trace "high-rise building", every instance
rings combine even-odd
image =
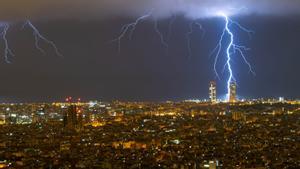
[[[215,81],[211,81],[209,87],[209,98],[212,103],[216,103],[217,101],[217,97],[216,86],[216,82]]]
[[[72,106],[69,106],[67,114],[67,125],[72,128],[75,128],[77,123],[77,107],[74,105],[70,105]]]
[[[70,105],[65,113],[63,120],[64,120],[63,122],[65,127],[67,127],[71,129],[80,129],[82,126],[82,115],[80,111],[78,111],[78,107],[75,105]]]
[[[236,91],[237,87],[236,83],[235,82],[231,82],[230,85],[229,101],[229,102],[233,102],[233,103],[237,101],[236,97],[237,93]]]

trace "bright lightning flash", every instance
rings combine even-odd
[[[236,80],[234,76],[233,69],[231,64],[233,55],[237,53],[241,56],[245,63],[248,67],[249,68],[249,72],[253,73],[255,75],[251,65],[248,61],[244,53],[245,51],[250,50],[250,49],[244,46],[239,45],[235,44],[234,38],[235,36],[232,30],[231,29],[231,25],[235,25],[236,26],[240,29],[248,33],[249,37],[253,32],[245,28],[238,23],[234,21],[233,21],[225,14],[220,12],[220,16],[224,18],[225,24],[223,31],[216,47],[213,51],[213,54],[216,53],[215,57],[214,66],[214,70],[216,75],[220,80],[219,75],[217,69],[217,65],[223,46],[223,42],[225,38],[225,36],[229,36],[230,40],[225,46],[226,46],[226,62],[224,66],[224,71],[226,68],[229,75],[227,81],[227,98],[229,101],[230,89],[230,84],[232,83],[236,83]]]
[[[248,61],[244,53],[250,49],[244,46],[235,43],[235,35],[231,28],[232,25],[236,26],[239,29],[247,33],[250,38],[253,32],[244,27],[240,24],[230,19],[229,16],[224,13],[218,13],[218,16],[224,18],[225,23],[224,28],[221,35],[216,47],[211,53],[215,55],[214,64],[214,70],[216,75],[218,79],[220,79],[219,74],[217,70],[217,65],[222,51],[226,46],[226,62],[224,65],[223,71],[227,70],[229,76],[227,80],[227,96],[229,100],[230,88],[230,83],[236,83],[236,80],[234,76],[234,71],[231,64],[234,55],[237,54],[240,56],[248,67],[250,72],[255,75],[251,65]],[[118,51],[120,54],[121,48],[121,41],[127,36],[129,36],[129,40],[131,40],[134,32],[138,24],[147,19],[153,16],[153,10],[148,13],[138,18],[133,22],[125,25],[122,27],[120,35],[115,39],[111,42],[118,42]],[[205,31],[200,23],[196,21],[192,21],[189,26],[189,30],[186,34],[188,49],[190,59],[192,51],[191,46],[191,37],[194,32],[196,27],[201,30],[204,37]],[[153,20],[155,21],[154,28],[155,32],[159,35],[161,43],[168,51],[168,45],[165,41],[163,35],[158,28],[158,24],[157,20]],[[171,27],[176,17],[170,21],[169,28],[168,39],[169,39]],[[228,44],[224,44],[226,36],[230,38]],[[226,42],[227,43],[227,39]]]

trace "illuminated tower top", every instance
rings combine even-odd
[[[228,75],[226,83],[227,83],[227,101],[230,102],[236,102],[236,79],[234,76],[234,70],[232,64],[232,60],[236,57],[232,57],[238,55],[239,55],[248,67],[250,72],[254,75],[255,75],[254,71],[253,71],[251,66],[246,57],[245,52],[246,51],[251,50],[245,46],[236,43],[235,39],[236,35],[236,34],[233,30],[233,26],[245,32],[251,37],[253,31],[247,29],[237,22],[233,21],[229,16],[229,15],[223,12],[219,12],[218,15],[224,19],[225,23],[222,34],[221,34],[220,38],[216,47],[212,52],[216,54],[214,64],[214,69],[216,76],[220,79],[217,69],[217,65],[219,58],[222,54],[224,49],[225,50],[226,62],[223,68],[227,71],[227,75]],[[227,39],[225,42],[225,38]]]
[[[237,101],[236,97],[237,93],[236,91],[237,87],[236,83],[235,82],[231,82],[230,85],[229,98],[229,102],[233,103]]]
[[[217,101],[216,85],[216,82],[215,81],[211,81],[209,85],[209,96],[211,103],[216,103]]]

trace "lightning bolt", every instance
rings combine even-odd
[[[251,50],[245,46],[239,45],[235,43],[235,35],[231,28],[232,25],[236,26],[239,29],[247,33],[250,39],[253,31],[247,29],[237,22],[233,21],[225,14],[221,14],[221,15],[225,22],[224,28],[218,42],[216,46],[211,53],[211,55],[215,55],[214,63],[213,68],[217,78],[220,79],[220,77],[217,69],[217,65],[222,52],[226,47],[226,63],[224,64],[223,71],[227,70],[229,75],[227,81],[227,95],[229,100],[230,88],[230,83],[236,83],[236,78],[234,77],[233,68],[231,64],[232,60],[232,56],[239,54],[238,55],[242,58],[244,62],[248,67],[250,72],[254,75],[255,74],[250,63],[246,58],[245,51]],[[121,41],[127,36],[129,36],[129,40],[131,40],[138,24],[145,20],[153,16],[153,9],[150,12],[138,18],[133,22],[125,25],[122,27],[120,35],[115,39],[111,42],[118,42],[118,51],[120,54],[121,48]],[[192,21],[189,26],[189,30],[186,34],[188,50],[190,59],[192,54],[191,41],[191,36],[195,31],[195,27],[196,27],[203,32],[202,38],[205,34],[205,31],[200,23],[196,21]],[[168,45],[165,40],[163,34],[159,29],[157,20],[154,20],[154,29],[160,38],[161,44],[168,50]],[[168,35],[168,40],[169,40],[171,33],[170,34],[172,25],[176,18],[176,16],[169,22]],[[228,44],[224,45],[225,38],[230,37]]]
[[[228,69],[229,75],[227,82],[227,97],[229,98],[227,98],[229,101],[230,91],[230,85],[232,82],[236,82],[235,77],[234,79],[231,63],[231,53],[230,53],[232,48],[234,47],[234,36],[229,27],[229,21],[228,17],[224,15],[225,20],[226,22],[225,27],[225,31],[229,34],[230,38],[230,43],[229,43],[227,48],[226,51],[227,60],[226,64]]]
[[[188,58],[190,59],[192,55],[191,42],[191,37],[194,32],[194,28],[196,25],[198,29],[202,31],[202,38],[204,37],[205,33],[205,31],[202,25],[198,22],[194,21],[195,22],[191,22],[189,25],[189,30],[186,34],[187,43],[188,53],[189,53]]]
[[[23,30],[26,25],[27,25],[33,30],[33,34],[35,38],[35,45],[37,49],[44,53],[46,52],[39,46],[39,41],[42,40],[47,43],[51,45],[54,49],[56,53],[58,56],[62,56],[62,55],[58,50],[55,44],[54,43],[43,36],[35,26],[28,20],[23,24]],[[10,24],[6,23],[0,23],[0,37],[1,39],[4,43],[4,56],[6,63],[11,63],[9,59],[11,57],[15,56],[10,47],[9,46],[8,40],[7,37],[8,30],[10,29]]]
[[[121,51],[121,43],[124,38],[128,35],[129,36],[129,40],[131,40],[135,31],[137,26],[143,21],[151,17],[152,17],[154,9],[151,10],[151,11],[144,15],[136,19],[134,22],[126,24],[123,26],[122,26],[120,34],[117,38],[112,40],[111,42],[117,42],[118,44],[118,52],[120,55]],[[163,34],[161,32],[158,27],[158,21],[156,20],[154,20],[154,29],[158,36],[159,36],[161,43],[167,50],[168,52],[168,45],[165,41]]]
[[[117,42],[118,44],[118,51],[120,55],[121,49],[121,42],[123,38],[127,35],[128,32],[129,34],[129,38],[131,41],[134,31],[135,31],[138,24],[144,20],[152,16],[153,10],[150,11],[150,12],[138,18],[132,23],[127,24],[122,27],[120,35],[115,39],[111,41],[113,42]]]
[[[40,46],[40,44],[39,46],[41,40],[46,43],[53,47],[53,48],[55,51],[56,55],[61,56],[59,57],[63,57],[63,56],[59,51],[57,47],[53,41],[48,40],[45,36],[41,34],[39,30],[33,25],[31,21],[27,20],[27,22],[26,20],[23,26],[23,28],[27,25],[28,27],[32,29],[34,38],[35,38],[35,47],[40,51],[45,54],[46,53]]]
[[[9,61],[9,57],[11,56],[15,56],[14,55],[12,51],[9,47],[8,41],[7,38],[7,31],[9,30],[10,26],[10,25],[6,23],[2,23],[1,25],[0,23],[1,30],[2,28],[1,33],[1,37],[4,43],[4,56],[6,63],[12,63]]]
[[[158,27],[158,22],[159,21],[155,20],[154,25],[155,32],[156,32],[160,39],[161,44],[166,48],[166,51],[168,55],[168,51],[169,47],[167,43],[165,42],[163,34],[161,33]]]
[[[217,65],[223,46],[223,42],[225,38],[225,36],[228,36],[230,40],[229,42],[226,46],[226,62],[223,69],[224,71],[226,68],[229,75],[227,81],[227,98],[229,101],[230,89],[230,84],[232,83],[236,83],[236,80],[234,76],[233,69],[231,64],[232,60],[232,56],[237,53],[241,56],[245,63],[248,67],[250,72],[255,75],[251,65],[247,59],[245,54],[243,53],[246,51],[250,50],[250,49],[244,46],[235,44],[234,38],[235,36],[232,30],[230,29],[231,25],[235,25],[236,26],[243,31],[244,31],[249,34],[249,38],[253,32],[247,29],[238,23],[234,21],[231,20],[227,15],[223,14],[220,15],[224,18],[225,24],[225,25],[219,40],[216,46],[212,52],[212,54],[217,54],[215,55],[214,66],[214,70],[216,75],[219,80],[220,78],[217,69]]]

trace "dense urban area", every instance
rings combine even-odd
[[[101,102],[73,103],[69,102],[45,104],[0,104],[0,168],[101,168],[105,169],[122,168],[161,168],[190,169],[207,168],[211,169],[220,168],[299,168],[300,164],[300,104],[296,101],[257,100],[232,103],[216,103],[191,101],[154,103],[120,102],[105,103]]]

